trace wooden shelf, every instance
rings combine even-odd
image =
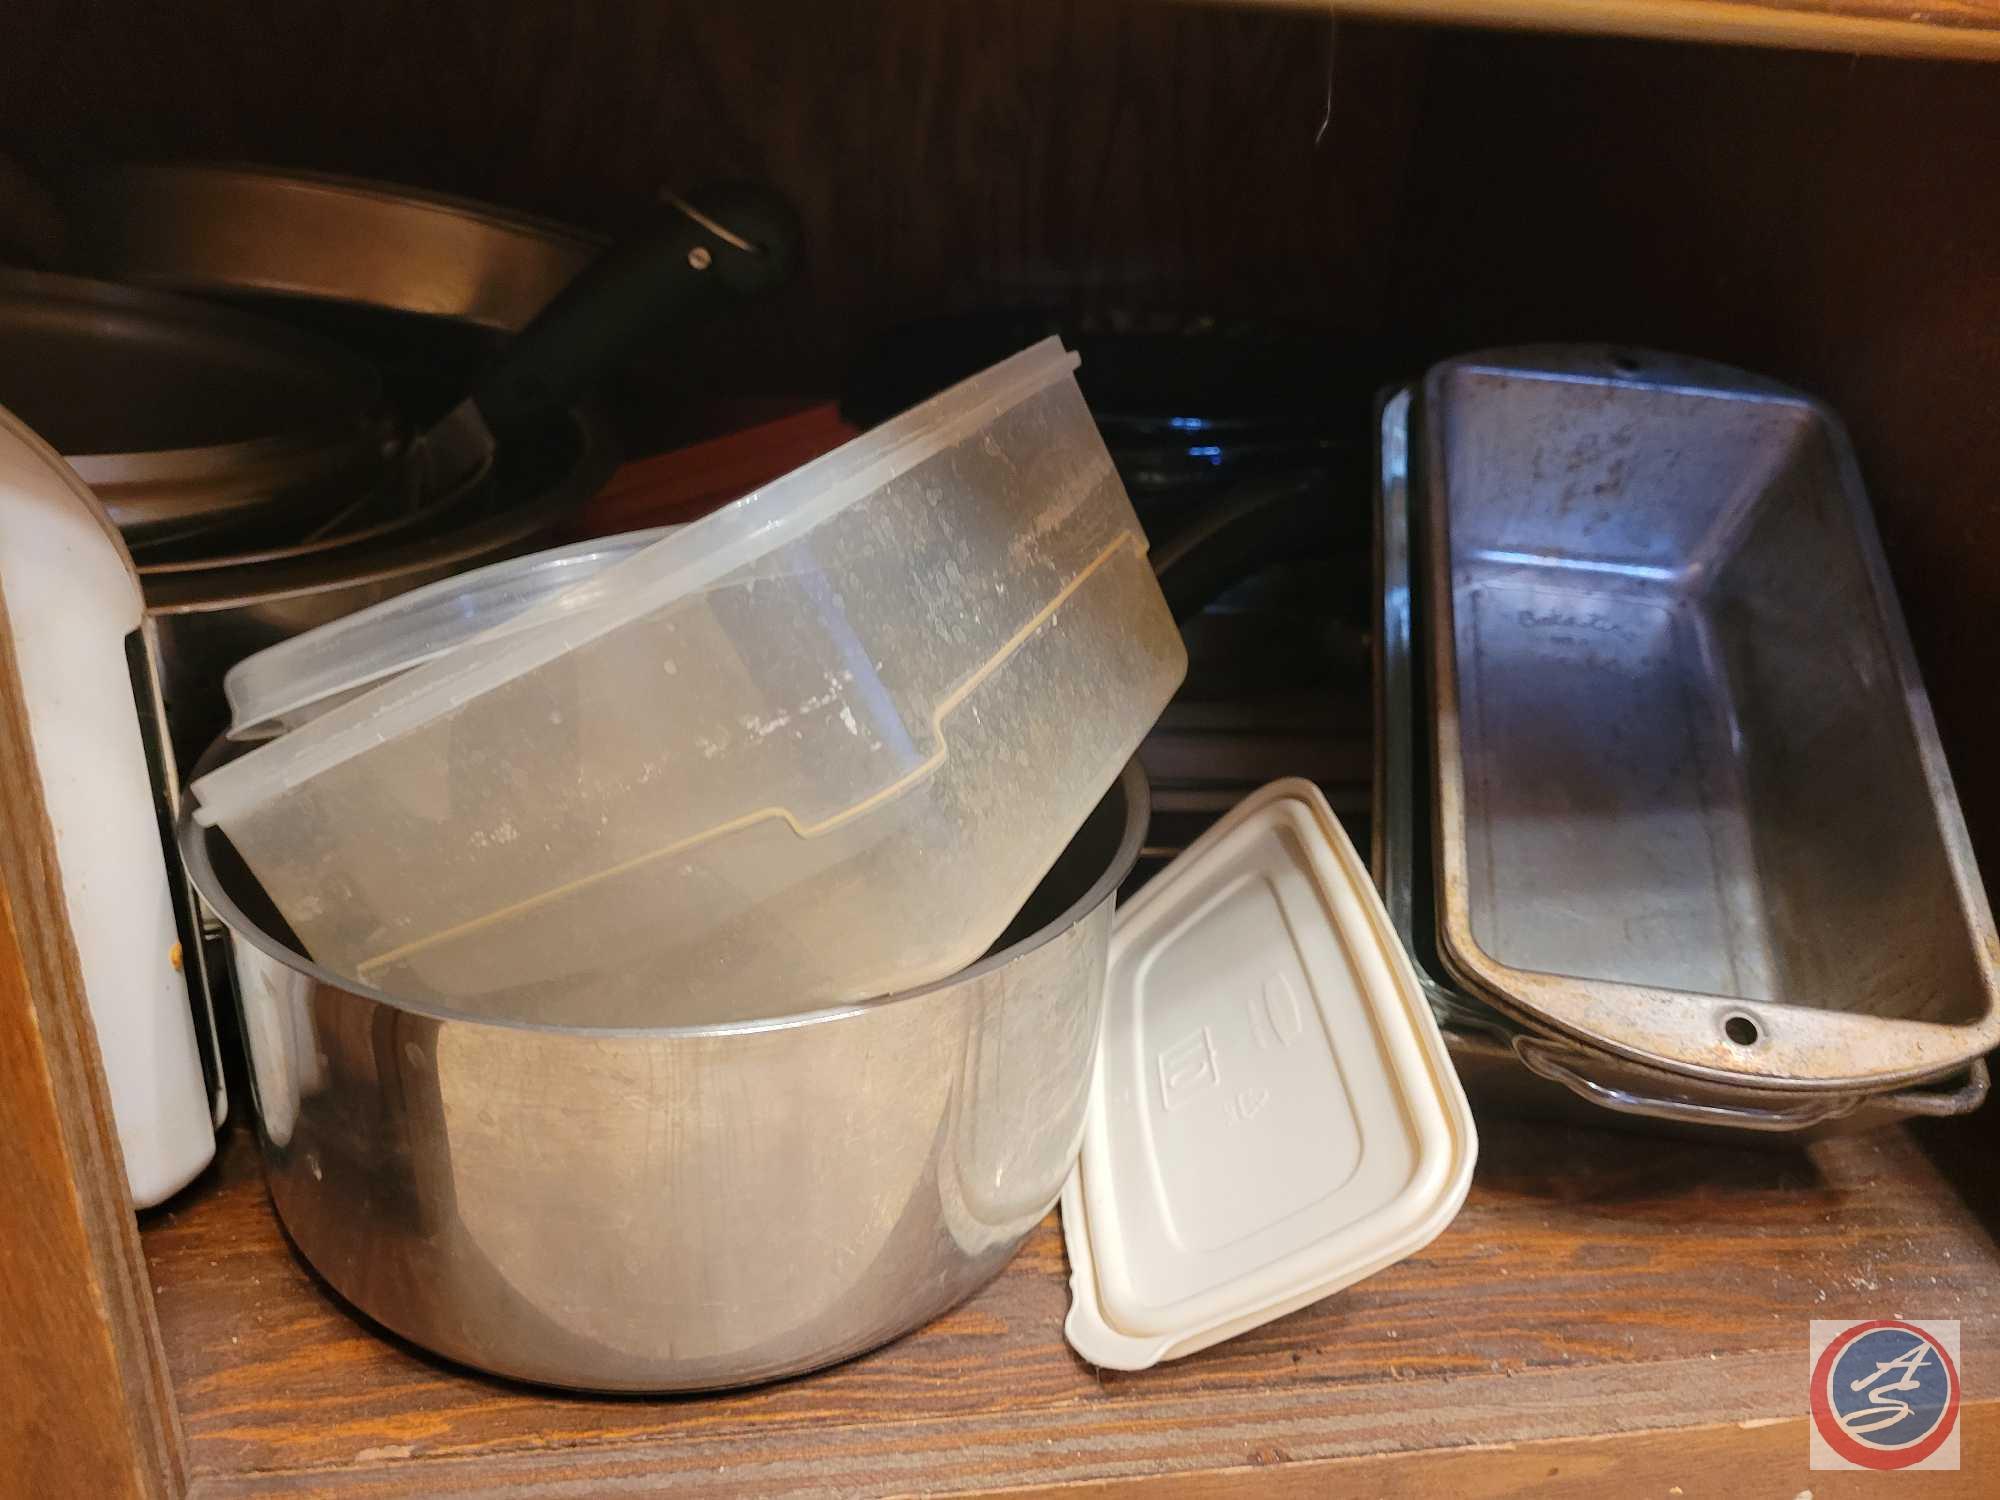
[[[1431,22],[1862,53],[1990,59],[2000,57],[2000,4],[1993,0],[1937,0],[1917,7],[1892,0],[1337,0],[1337,9],[1354,14]],[[1325,10],[1324,0],[1243,0],[1247,3]]]
[[[1976,1456],[1999,1438],[2000,1204],[1969,1183],[1979,1164],[1977,1119],[1780,1151],[1733,1150],[1516,1121],[1486,1120],[1474,1192],[1455,1224],[1424,1253],[1335,1298],[1196,1357],[1137,1376],[1092,1371],[1061,1340],[1068,1270],[1053,1214],[998,1281],[952,1314],[882,1351],[817,1375],[735,1394],[667,1400],[570,1397],[497,1381],[433,1360],[357,1318],[301,1264],[276,1225],[247,1132],[234,1130],[209,1178],[143,1226],[144,1246],[198,1494],[444,1495],[496,1488],[508,1494],[614,1489],[759,1494],[794,1488],[859,1495],[1057,1486],[1176,1476],[1193,1492],[1564,1493],[1839,1493],[1839,1476],[1807,1473],[1803,1373],[1809,1318],[1898,1314],[1963,1320],[1968,1467],[1957,1493],[1978,1493]]]

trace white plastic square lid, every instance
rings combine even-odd
[[[1103,1030],[1081,1157],[1062,1195],[1062,1224],[1073,1276],[1066,1337],[1078,1354],[1100,1366],[1134,1371],[1205,1348],[1325,1297],[1417,1251],[1448,1226],[1467,1194],[1476,1150],[1474,1122],[1435,1021],[1363,864],[1317,786],[1293,778],[1255,792],[1153,879],[1117,919],[1108,962]]]

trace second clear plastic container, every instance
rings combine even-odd
[[[221,825],[316,960],[400,997],[526,1020],[609,1026],[767,1018],[924,984],[971,962],[998,936],[1137,745],[1185,674],[1186,654],[1146,558],[1146,541],[1071,375],[1077,360],[1049,339],[596,576],[591,607],[564,611],[561,598],[335,709],[195,783],[203,820]]]
[[[228,738],[244,742],[264,741],[299,727],[388,680],[478,639],[519,630],[540,604],[559,599],[562,610],[584,611],[604,600],[597,576],[678,528],[662,527],[591,540],[511,559],[440,580],[277,643],[237,663],[225,676],[225,695],[232,711]]]

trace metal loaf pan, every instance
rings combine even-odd
[[[1640,351],[1557,346],[1490,353],[1436,365],[1423,381],[1415,462],[1432,617],[1438,942],[1442,962],[1469,990],[1550,1030],[1667,1072],[1784,1089],[1871,1088],[1944,1076],[2000,1043],[1993,922],[1853,457],[1835,415],[1800,393],[1724,367]]]
[[[1785,1091],[1750,1081],[1720,1082],[1648,1068],[1572,1039],[1537,1032],[1465,993],[1441,962],[1436,948],[1430,804],[1430,737],[1417,709],[1428,701],[1423,627],[1427,613],[1421,579],[1412,575],[1408,460],[1413,392],[1392,392],[1380,410],[1377,502],[1378,605],[1376,639],[1377,753],[1373,864],[1388,910],[1444,1030],[1454,1063],[1476,1103],[1510,1112],[1626,1125],[1637,1129],[1742,1140],[1794,1140],[1870,1129],[1907,1117],[1963,1114],[1981,1105],[1989,1089],[1986,1066],[1976,1059],[1945,1083],[1878,1090]]]

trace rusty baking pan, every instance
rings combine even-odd
[[[1557,346],[1482,354],[1437,365],[1422,382],[1414,460],[1430,610],[1437,931],[1439,958],[1462,988],[1542,1030],[1670,1073],[1776,1089],[1866,1089],[1945,1077],[2000,1043],[1994,925],[1854,459],[1838,418],[1799,392],[1724,367],[1640,351]]]
[[[1375,659],[1376,723],[1373,871],[1390,917],[1444,1033],[1450,1054],[1475,1108],[1697,1138],[1782,1144],[1873,1129],[1913,1116],[1962,1115],[1982,1105],[1991,1087],[1983,1059],[1941,1081],[1872,1089],[1791,1090],[1724,1083],[1651,1069],[1572,1039],[1539,1033],[1462,992],[1440,963],[1436,953],[1425,661],[1422,652],[1423,594],[1411,572],[1408,424],[1414,394],[1408,388],[1391,393],[1379,411]]]

